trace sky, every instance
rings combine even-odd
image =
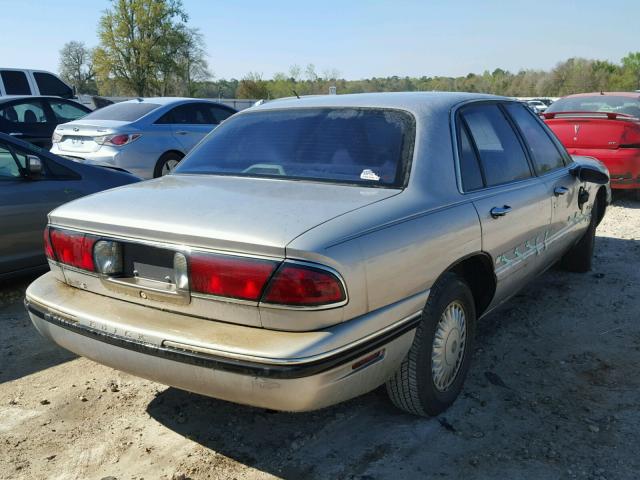
[[[189,26],[199,28],[204,35],[213,78],[240,78],[251,71],[269,78],[275,73],[288,71],[290,65],[314,64],[318,73],[335,68],[343,78],[352,79],[388,76],[457,76],[500,68],[512,71],[523,69],[550,69],[557,63],[571,57],[595,58],[617,62],[630,51],[640,51],[640,0],[409,0],[326,0],[322,1],[286,0],[183,0],[183,6],[189,17]],[[59,51],[66,42],[73,40],[83,41],[88,46],[98,45],[97,26],[101,14],[111,3],[107,0],[0,0],[2,27],[0,31],[0,67],[35,68],[58,72]]]

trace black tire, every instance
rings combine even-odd
[[[599,213],[601,207],[599,198],[595,200],[591,213],[591,219],[588,228],[579,241],[561,258],[561,263],[562,268],[570,272],[583,273],[590,271],[592,267],[592,262],[595,240],[596,229],[599,222]]]
[[[154,171],[154,178],[162,176],[165,166],[168,162],[175,161],[179,162],[184,156],[178,152],[166,152],[160,157],[155,166]]]
[[[470,365],[475,333],[476,314],[473,296],[469,287],[457,274],[445,273],[432,289],[419,323],[411,349],[398,370],[386,383],[387,393],[395,406],[409,413],[422,416],[434,416],[447,409],[457,398],[461,390]],[[466,336],[460,365],[449,387],[442,390],[437,388],[432,373],[432,354],[436,330],[444,310],[454,302],[460,304],[465,312]]]

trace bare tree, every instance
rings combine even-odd
[[[301,79],[302,70],[300,66],[296,64],[294,64],[289,67],[289,76],[296,82],[300,81]]]
[[[184,42],[179,52],[180,59],[179,64],[185,85],[186,94],[193,97],[195,94],[194,82],[203,82],[210,79],[211,75],[206,57],[205,44],[203,36],[196,28],[185,29],[184,36]]]
[[[305,73],[306,76],[309,81],[314,82],[319,78],[314,65],[310,63],[306,66]]]
[[[87,48],[83,42],[75,41],[71,41],[66,43],[60,51],[59,69],[60,77],[75,87],[79,93],[88,93],[93,94],[97,93],[96,86],[94,81],[95,75],[93,64],[93,51]]]

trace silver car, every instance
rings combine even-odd
[[[202,141],[169,176],[76,200],[51,212],[47,234],[50,272],[29,285],[26,305],[36,329],[65,348],[109,366],[187,390],[235,402],[288,411],[312,410],[352,398],[385,383],[393,404],[417,415],[434,415],[446,409],[459,394],[471,360],[476,322],[557,261],[574,272],[590,270],[595,231],[609,201],[607,169],[595,160],[570,157],[540,119],[523,104],[496,96],[456,93],[393,93],[314,97],[275,101],[236,114]]]
[[[167,97],[159,98],[141,98],[111,105],[95,111],[78,120],[60,125],[53,132],[51,152],[91,164],[104,164],[124,169],[135,175],[146,179],[160,176],[170,172],[191,149],[208,133],[237,110],[209,100]]]

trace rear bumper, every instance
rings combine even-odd
[[[151,315],[161,328],[169,322],[190,322],[190,317],[107,298],[67,286],[48,273],[29,286],[25,303],[32,321],[40,333],[67,349],[101,363],[139,376],[194,392],[234,402],[278,410],[293,411],[313,410],[343,401],[371,390],[383,383],[397,369],[411,346],[415,329],[420,318],[419,312],[392,324],[383,330],[354,341],[350,338],[340,338],[340,327],[313,332],[282,332],[257,328],[225,324],[208,320],[199,320],[200,324],[215,330],[219,338],[229,338],[229,347],[226,351],[220,344],[212,345],[188,343],[173,330],[149,332],[137,328],[135,319]],[[245,339],[244,353],[239,353],[238,344]],[[329,349],[317,348],[321,345],[331,345]],[[255,355],[247,353],[253,347]],[[378,355],[366,361],[373,353]],[[262,356],[256,355],[262,349]]]
[[[610,180],[611,188],[616,189],[640,189],[640,149],[630,148],[604,149],[566,148],[571,155],[588,156],[593,157],[603,162],[610,172]]]
[[[146,179],[153,178],[153,172],[158,155],[145,152],[139,152],[132,148],[121,148],[106,146],[102,146],[99,150],[92,152],[78,152],[63,150],[60,149],[56,143],[51,149],[52,153],[70,158],[82,163],[112,166],[121,168],[141,178]]]

